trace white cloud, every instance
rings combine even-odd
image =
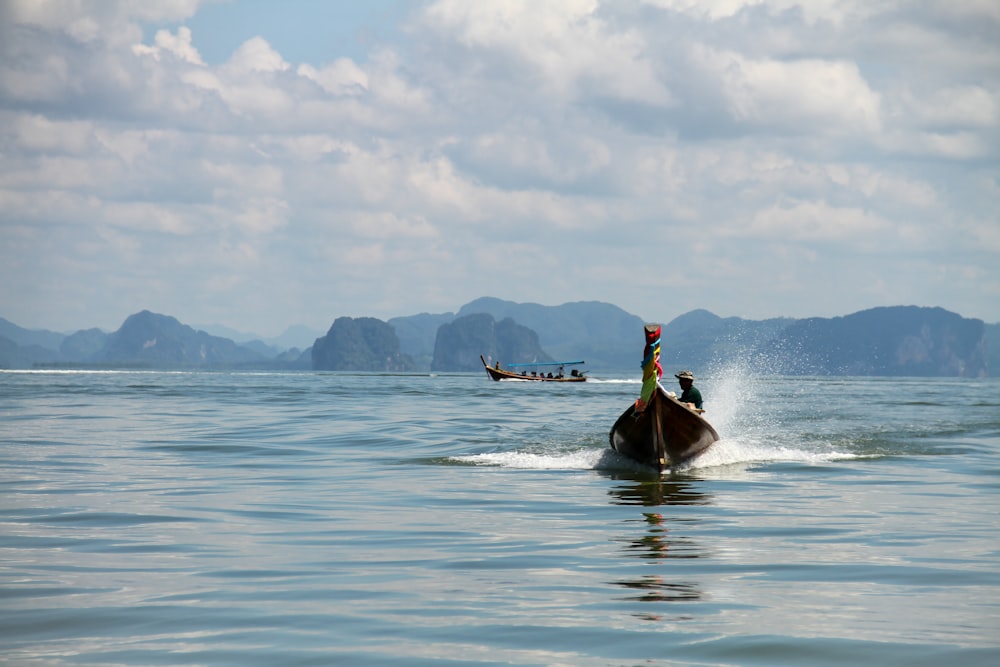
[[[831,242],[854,245],[858,247],[871,249],[877,246],[872,243],[873,238],[891,226],[878,216],[862,209],[834,207],[823,201],[788,201],[757,212],[750,227],[743,233],[758,239],[772,239],[780,241]]]
[[[736,17],[742,12],[754,9],[765,9],[773,14],[792,12],[800,14],[809,26],[821,21],[841,24],[853,17],[868,15],[877,4],[866,0],[668,0],[643,0],[648,4],[690,15],[697,18],[715,21]]]
[[[149,22],[185,19],[193,15],[203,0],[159,0],[155,2],[136,2],[131,0],[18,0],[5,0],[5,11],[9,20],[19,24],[34,25],[48,29],[59,30],[82,23],[96,23],[105,24],[126,21],[140,21]]]
[[[326,92],[336,95],[356,95],[369,89],[369,78],[366,73],[351,60],[347,58],[338,58],[332,63],[320,69],[307,64],[301,64],[296,71],[299,75],[317,82]]]
[[[287,226],[289,209],[288,203],[281,199],[273,197],[267,198],[258,196],[241,203],[242,209],[237,211],[233,218],[242,231],[250,235],[266,235]],[[252,247],[247,242],[246,247]]]
[[[732,115],[740,122],[782,129],[841,135],[878,132],[880,125],[880,98],[870,88],[855,64],[841,61],[827,61],[811,59],[788,61],[749,59],[733,52],[698,49],[696,56],[708,74],[718,79]]]
[[[162,53],[169,53],[183,61],[196,65],[204,65],[202,58],[192,44],[192,37],[190,29],[182,26],[178,30],[176,35],[172,34],[167,30],[158,30],[155,37],[155,46],[149,46],[142,44],[133,45],[133,51],[139,55],[149,55],[156,60],[160,60]]]
[[[259,73],[267,73],[282,72],[287,70],[291,67],[270,45],[266,40],[260,37],[254,37],[240,46],[222,68],[225,73],[236,78],[240,78]]]
[[[351,226],[355,234],[361,238],[388,239],[405,239],[420,238],[433,239],[439,236],[438,231],[424,216],[405,217],[390,211],[378,211],[376,212],[363,212],[356,214],[351,214]]]
[[[7,121],[12,125],[11,137],[19,149],[32,153],[84,155],[93,148],[93,124],[87,121],[65,121],[49,119],[40,114],[8,115]]]
[[[219,196],[237,201],[249,192],[257,196],[280,196],[284,191],[284,171],[279,167],[269,164],[257,164],[205,161],[201,167],[201,172]],[[232,193],[227,196],[223,193]]]
[[[670,317],[694,306],[744,316],[843,314],[852,309],[925,299],[969,315],[1000,320],[998,306],[984,295],[999,293],[996,166],[1000,161],[1000,46],[990,41],[1000,20],[992,3],[919,6],[854,1],[730,0],[568,0],[556,2],[441,0],[415,6],[401,37],[374,43],[363,58],[331,52],[328,61],[290,65],[263,27],[220,64],[207,64],[195,46],[214,36],[194,34],[183,22],[198,10],[198,2],[80,2],[8,2],[0,13],[0,315],[30,326],[116,326],[130,311],[157,306],[183,319],[264,329],[257,301],[279,304],[280,328],[300,320],[323,326],[338,314],[382,316],[451,310],[482,294],[546,303],[595,298],[612,301],[642,316]],[[636,281],[636,262],[661,266],[658,280]],[[75,285],[73,305],[58,300],[59,283]],[[660,290],[684,286],[667,306]],[[323,302],[341,312],[313,312],[309,305]],[[103,305],[109,292],[127,307]],[[189,295],[210,290],[200,306]],[[74,321],[54,323],[64,308]]]
[[[660,106],[670,104],[673,98],[656,75],[654,63],[647,57],[648,48],[641,32],[634,28],[622,29],[611,26],[599,16],[600,4],[594,0],[567,0],[539,3],[528,0],[498,0],[470,3],[459,0],[441,0],[430,5],[422,19],[424,28],[444,34],[446,39],[454,39],[474,53],[489,57],[514,59],[514,66],[525,73],[541,95],[601,95]]]
[[[974,85],[947,86],[935,91],[926,99],[921,101],[911,100],[912,108],[911,112],[915,117],[917,124],[927,127],[940,127],[949,128],[954,127],[984,129],[995,128],[1000,120],[1000,91],[996,90],[990,91],[982,86]]]
[[[150,202],[121,202],[109,201],[101,203],[100,218],[103,223],[135,232],[149,232],[185,236],[193,235],[197,228],[197,217],[191,215],[191,212],[184,207],[168,206]]]

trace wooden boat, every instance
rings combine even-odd
[[[639,413],[635,404],[626,409],[610,429],[609,438],[611,448],[629,458],[651,467],[660,472],[671,466],[675,466],[702,452],[719,439],[717,432],[698,412],[681,403],[657,384],[656,390],[644,410]]]
[[[661,326],[657,324],[646,324],[645,329],[646,343],[642,365],[643,371],[643,383],[640,398],[619,417],[609,432],[609,442],[612,449],[638,462],[649,466],[660,472],[670,466],[679,464],[702,452],[719,439],[717,432],[701,415],[703,411],[690,408],[664,389],[658,380],[663,373],[659,363]]]
[[[583,371],[573,368],[568,376],[564,373],[564,366],[584,364],[584,361],[540,363],[536,364],[510,364],[507,369],[501,368],[498,361],[495,366],[490,366],[481,354],[480,358],[489,377],[496,381],[504,380],[525,381],[568,382],[585,382],[586,378]],[[544,366],[554,366],[559,367],[556,374],[550,373],[546,374],[535,371],[530,373],[526,371],[519,372],[508,369],[515,367],[541,367]]]

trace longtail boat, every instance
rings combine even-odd
[[[525,381],[570,382],[586,382],[585,372],[577,369],[571,369],[570,374],[566,375],[564,370],[566,366],[580,365],[585,361],[553,362],[526,364],[510,364],[505,368],[501,368],[498,361],[493,367],[487,363],[484,357],[480,355],[481,360],[489,377],[496,381],[504,380]],[[526,369],[520,372],[511,369],[520,367],[559,367],[555,374],[551,372],[547,374],[536,370],[529,373]]]
[[[627,408],[613,425],[609,433],[609,441],[611,448],[625,456],[660,472],[694,457],[719,440],[718,434],[709,422],[702,417],[702,411],[691,408],[679,401],[658,382],[663,370],[659,364],[660,340],[660,325],[648,323],[645,328],[646,346],[643,362],[643,386],[640,398]]]

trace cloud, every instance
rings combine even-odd
[[[705,70],[711,76],[718,78],[730,112],[737,122],[750,126],[764,126],[776,130],[842,135],[876,133],[880,127],[880,97],[871,90],[853,63],[809,59],[793,61],[770,60],[752,60],[731,52],[705,52],[699,54]]]
[[[567,0],[546,3],[443,0],[414,4],[403,30],[354,59],[330,49],[327,61],[291,63],[269,40],[267,25],[213,65],[194,46],[208,39],[184,23],[199,12],[199,2],[18,2],[0,6],[0,314],[28,325],[114,326],[129,312],[151,307],[193,321],[278,329],[299,321],[325,327],[336,314],[388,316],[450,310],[482,294],[551,304],[587,298],[612,301],[642,316],[666,319],[694,307],[747,316],[839,314],[874,305],[926,303],[1000,321],[999,307],[983,295],[1000,293],[996,262],[1000,104],[1000,16],[993,3],[906,5],[854,1],[730,0]],[[57,284],[73,284],[73,300],[62,300]]]
[[[349,58],[338,58],[334,62],[319,69],[307,64],[300,65],[297,71],[299,75],[317,82],[326,92],[335,95],[347,95],[356,96],[370,89],[368,74]]]
[[[148,46],[144,44],[134,44],[131,50],[138,55],[148,55],[158,60],[166,53],[176,57],[183,61],[196,65],[204,65],[202,58],[192,44],[192,37],[190,29],[186,27],[181,27],[175,36],[166,30],[158,30],[155,37],[155,46]]]
[[[886,221],[860,208],[846,207],[833,207],[822,201],[798,202],[780,202],[768,209],[757,212],[750,227],[742,231],[746,235],[760,240],[769,238],[776,241],[819,243],[828,242],[852,244],[860,248],[874,249],[878,246],[871,243],[871,239],[889,227]]]
[[[667,105],[672,97],[656,76],[653,62],[648,58],[644,36],[637,29],[614,27],[600,16],[600,3],[593,0],[562,0],[558,2],[535,3],[528,0],[482,2],[474,5],[458,0],[444,0],[431,5],[422,19],[422,26],[466,47],[471,54],[513,63],[518,70],[538,85],[542,94],[559,96],[600,95],[654,105]]]

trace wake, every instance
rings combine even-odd
[[[450,460],[464,464],[512,469],[531,470],[588,470],[648,472],[650,469],[608,448],[601,449],[588,448],[556,453],[538,453],[523,451],[494,452],[450,457]],[[696,457],[670,469],[669,472],[685,472],[703,469],[781,462],[794,462],[812,465],[820,465],[835,461],[859,458],[856,454],[836,451],[818,452],[795,448],[723,438]]]

